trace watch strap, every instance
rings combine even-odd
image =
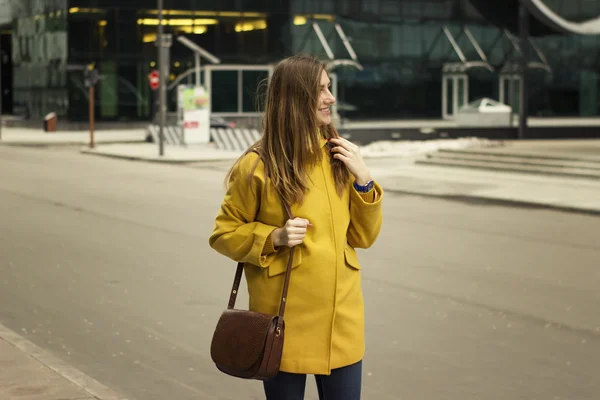
[[[358,192],[363,193],[367,193],[371,191],[373,189],[374,185],[374,181],[372,180],[370,180],[367,184],[363,186],[358,184],[356,181],[353,184],[354,187]]]

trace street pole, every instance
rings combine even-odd
[[[2,103],[3,97],[2,76],[2,66],[4,58],[2,52],[2,38],[0,33],[0,140],[2,140],[2,127],[3,121],[2,117],[3,111],[3,101]]]
[[[196,83],[195,87],[200,87],[201,85],[201,68],[200,64],[201,62],[199,53],[195,53],[195,67]]]
[[[163,0],[158,0],[158,33],[157,37],[158,51],[158,64],[160,84],[159,85],[159,155],[164,156],[164,131],[166,116],[166,87],[167,83],[165,74],[164,45],[164,40],[163,36],[164,32],[163,24]]]
[[[89,88],[89,113],[90,135],[90,148],[94,148],[95,147],[94,138],[94,134],[95,112],[95,94],[94,85],[92,84]]]
[[[521,52],[520,65],[519,71],[521,84],[519,96],[519,124],[518,139],[525,139],[527,128],[528,106],[528,92],[527,69],[529,57],[529,45],[528,41],[529,37],[529,14],[527,9],[521,1],[519,8],[519,28]]]
[[[90,140],[89,147],[93,149],[95,146],[94,138],[95,110],[95,86],[99,79],[98,71],[96,69],[95,64],[91,63],[93,64],[88,64],[84,71],[84,85],[88,88],[89,120]]]

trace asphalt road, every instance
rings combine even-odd
[[[156,165],[85,156],[72,149],[31,149],[0,147],[0,322],[104,384],[135,400],[262,399],[262,384],[227,377],[214,368],[208,352],[214,324],[226,304],[235,266],[206,245],[223,192],[223,168]],[[358,252],[362,263],[367,317],[367,352],[364,368],[363,399],[473,400],[600,399],[600,218],[554,211],[472,204],[388,193],[385,198],[384,223],[379,241],[372,249]],[[307,399],[317,399],[313,379],[308,380]]]

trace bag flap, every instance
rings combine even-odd
[[[269,315],[245,310],[226,310],[221,316],[216,328],[211,345],[211,357],[216,364],[224,366],[231,370],[244,371],[251,369],[257,362],[261,361],[265,346],[267,335],[270,327],[275,325],[276,316]]]

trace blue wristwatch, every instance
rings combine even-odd
[[[364,186],[358,185],[356,181],[353,184],[354,187],[357,192],[363,193],[367,193],[371,191],[373,189],[374,185],[374,181],[372,180],[371,180]]]

